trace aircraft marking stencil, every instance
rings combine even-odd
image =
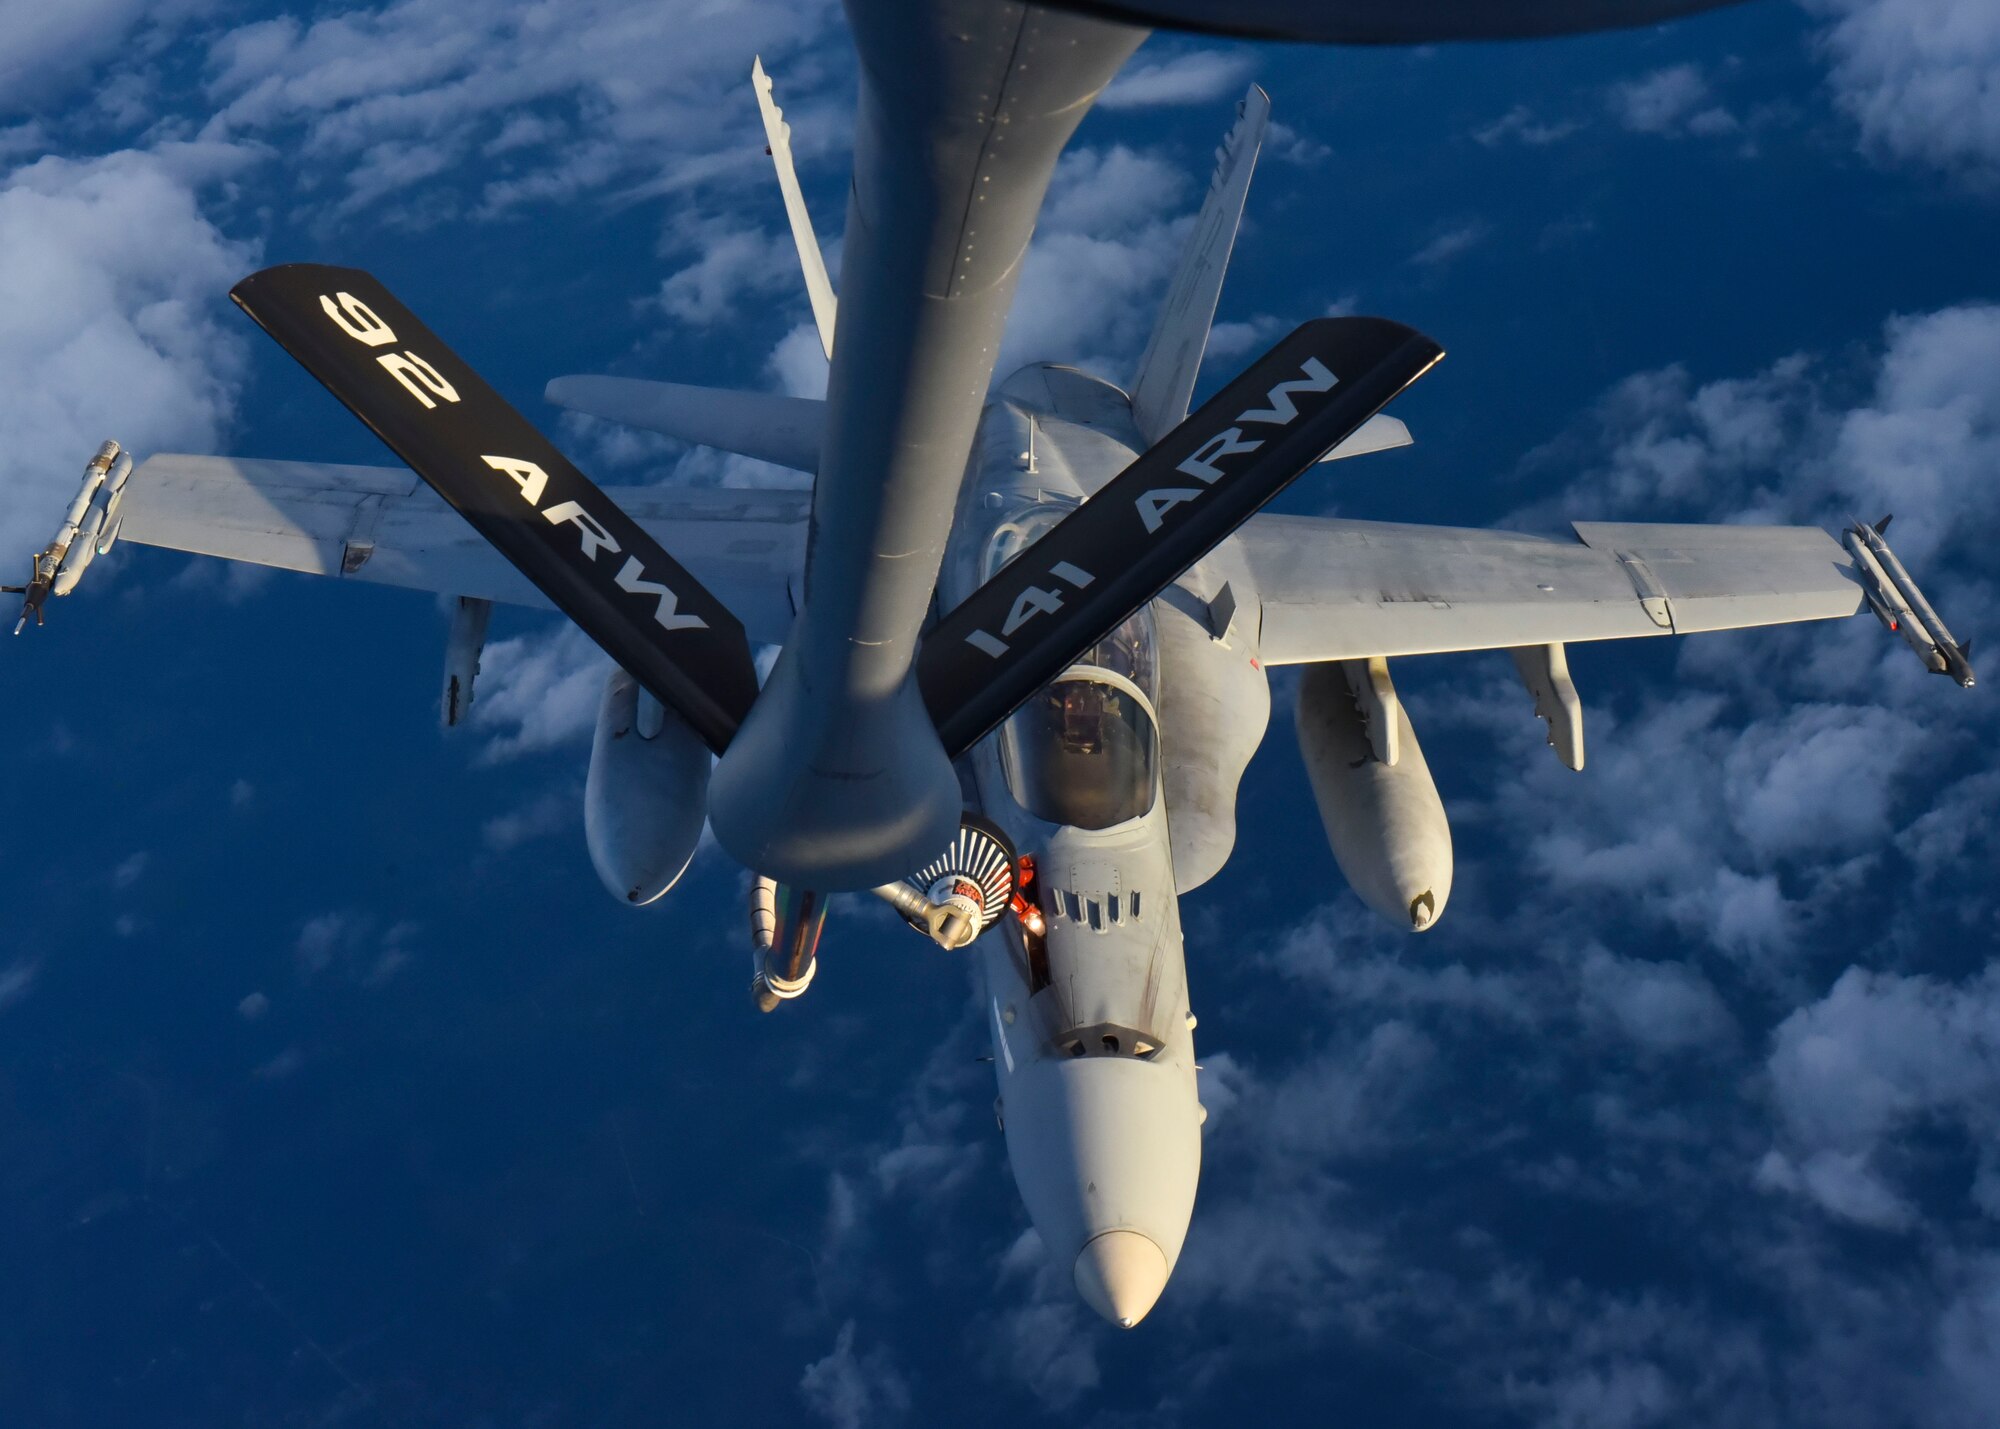
[[[725,749],[756,696],[756,675],[741,621],[372,276],[358,270],[297,263],[264,270],[238,283],[230,296],[551,599],[661,702],[679,713],[713,751]]]
[[[919,661],[918,680],[948,752],[959,756],[1041,686],[1166,587],[1441,358],[1443,349],[1413,329],[1377,318],[1322,318],[1299,327],[1038,541],[927,634]]]

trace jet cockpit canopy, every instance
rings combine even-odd
[[[1154,713],[1157,691],[1155,623],[1149,608],[1128,618],[1008,719],[1000,731],[1001,762],[1010,792],[1023,811],[1046,822],[1095,832],[1143,817],[1153,806],[1159,784],[1160,742]],[[1013,513],[998,524],[983,556],[983,577],[989,579],[1074,507],[1071,503],[1044,503]]]

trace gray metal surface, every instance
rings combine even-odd
[[[1260,649],[1267,665],[1684,633],[1844,616],[1858,609],[1861,598],[1846,551],[1817,528],[1577,524],[1578,539],[1507,532],[1267,515],[1255,518],[1237,535],[1256,580],[1261,606]]]
[[[408,469],[162,454],[146,459],[135,472],[122,508],[123,540],[314,574],[548,609],[548,600]],[[611,489],[619,504],[732,608],[758,643],[784,641],[794,618],[791,589],[802,567],[808,499],[803,492],[724,489],[671,491]]]
[[[958,784],[915,690],[910,665],[950,528],[952,512],[1020,267],[1057,156],[1092,101],[1144,35],[1141,31],[995,0],[848,0],[861,69],[853,186],[844,241],[839,315],[801,619],[762,695],[718,767],[711,791],[711,824],[721,844],[746,865],[813,888],[864,888],[895,878],[949,840],[961,807]]]
[[[551,380],[544,391],[548,401],[569,410],[809,473],[817,471],[825,419],[825,404],[818,400],[758,392],[738,391],[601,375],[568,375]]]

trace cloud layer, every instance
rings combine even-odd
[[[228,152],[176,149],[163,153],[123,151],[92,160],[48,158],[15,170],[0,182],[0,298],[10,315],[0,334],[0,364],[11,376],[0,388],[0,422],[10,436],[0,463],[0,541],[9,582],[21,578],[27,557],[52,535],[88,459],[107,436],[143,453],[161,448],[217,451],[230,426],[247,353],[247,338],[228,316],[225,292],[254,262],[254,247],[228,239],[202,211],[201,188],[237,162]]]

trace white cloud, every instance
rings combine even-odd
[[[0,1010],[4,1010],[25,998],[31,989],[39,969],[38,963],[27,959],[18,959],[0,970]]]
[[[1824,904],[1899,846],[1923,869],[1944,865],[1980,838],[1986,785],[1955,778],[1955,752],[1975,746],[1990,721],[1972,700],[1941,700],[1902,648],[1859,620],[1846,625],[1694,638],[1678,650],[1679,689],[1650,693],[1631,711],[1591,705],[1591,766],[1580,781],[1535,763],[1492,794],[1495,809],[1534,809],[1520,831],[1528,859],[1566,898],[1588,895],[1645,911],[1756,964],[1796,948]],[[1894,533],[1900,549],[1946,614],[1988,589],[1966,569],[2000,532],[2000,503],[1988,478],[2000,451],[2000,311],[1975,305],[1891,320],[1863,399],[1845,409],[1829,400],[1829,388],[1858,385],[1816,358],[1788,356],[1756,375],[1697,384],[1678,367],[1637,374],[1616,385],[1591,417],[1525,463],[1538,480],[1563,482],[1562,493],[1518,514],[1513,524],[1547,530],[1573,518],[1839,523],[1851,513],[1901,508]]]
[[[482,839],[488,849],[497,852],[506,852],[523,844],[573,827],[578,821],[580,809],[579,799],[575,788],[551,789],[524,805],[486,820],[481,829]]]
[[[2000,523],[2000,485],[1989,478],[2000,457],[2000,304],[1972,303],[1892,318],[1883,325],[1883,349],[1865,398],[1846,407],[1834,402],[1828,388],[1845,384],[1845,374],[1808,355],[1790,355],[1751,377],[1718,379],[1698,385],[1680,366],[1637,373],[1614,386],[1585,421],[1529,457],[1526,470],[1567,480],[1559,497],[1521,513],[1521,520],[1546,524],[1569,516],[1839,522],[1852,515],[1896,514],[1894,540],[1907,565],[1972,554]]]
[[[1113,111],[1156,107],[1204,104],[1240,96],[1254,67],[1254,56],[1242,51],[1197,50],[1157,62],[1137,61],[1129,64],[1096,101],[1099,108]]]
[[[1904,713],[1867,706],[1802,705],[1780,716],[1753,722],[1728,752],[1722,781],[1736,827],[1760,863],[1798,855],[1820,857],[1881,847],[1895,830],[1893,799],[1915,759],[1935,752],[1931,732]]]
[[[1906,1230],[1916,1217],[1914,1207],[1891,1189],[1862,1153],[1821,1150],[1806,1153],[1796,1160],[1782,1152],[1771,1150],[1758,1165],[1755,1179],[1759,1188],[1805,1195],[1839,1218],[1882,1230]]]
[[[1108,150],[1075,149],[1062,156],[1051,183],[1044,219],[1029,249],[1004,336],[995,376],[1002,379],[1024,362],[1057,361],[1081,366],[1124,385],[1150,332],[1162,290],[1180,255],[1191,218],[1177,210],[1189,183],[1188,175],[1158,157],[1116,146]]]
[[[147,0],[75,0],[71,3],[51,4],[43,0],[0,0],[0,97],[0,113],[21,114],[50,103],[99,70],[100,65],[117,54],[129,34],[145,17],[151,7]],[[169,5],[160,8],[171,11],[187,7]]]
[[[1938,1357],[1948,1406],[1963,1416],[1962,1422],[1970,1427],[1991,1416],[1994,1404],[2000,1404],[2000,1255],[1989,1253],[1967,1257],[1967,1263],[1959,1272],[1960,1285],[1939,1319]]]
[[[746,297],[769,297],[794,286],[797,270],[793,247],[787,239],[760,231],[731,227],[718,221],[694,224],[677,238],[677,246],[691,247],[700,257],[663,280],[658,296],[659,308],[669,316],[696,327],[707,327],[730,316]]]
[[[1485,221],[1475,219],[1441,231],[1410,257],[1411,264],[1427,267],[1441,267],[1481,244],[1490,236],[1491,228]]]
[[[815,323],[809,321],[793,326],[775,346],[767,361],[767,370],[777,379],[780,389],[788,395],[818,399],[825,398],[830,372],[830,366]]]
[[[1282,122],[1270,121],[1267,126],[1261,157],[1268,162],[1272,160],[1307,167],[1314,166],[1331,157],[1333,152],[1330,146],[1318,140],[1302,134]]]
[[[1666,1053],[1729,1040],[1734,1035],[1734,1021],[1711,983],[1697,970],[1685,964],[1663,963],[1623,957],[1595,946],[1586,953],[1580,972],[1580,990],[1585,1021],[1613,1031],[1643,1048]]]
[[[1098,1387],[1102,1378],[1094,1338],[1102,1330],[1086,1322],[1086,1313],[1071,1286],[1056,1286],[1025,1304],[1008,1307],[978,1330],[985,1370],[995,1378],[1025,1386],[1047,1411],[1062,1412],[1072,1409],[1085,1393]]]
[[[1402,955],[1409,936],[1400,929],[1391,929],[1356,900],[1342,899],[1321,908],[1280,938],[1264,960],[1282,977],[1315,991],[1331,1006],[1398,1016],[1420,1011],[1493,1022],[1527,1024],[1537,1019],[1534,990],[1519,974],[1472,967],[1460,962],[1408,961]],[[1225,1099],[1235,1100],[1234,1060],[1209,1058],[1208,1063],[1223,1069]],[[1322,845],[1299,850],[1304,859],[1332,860]]]
[[[349,928],[350,920],[343,914],[324,914],[308,919],[302,927],[294,949],[294,961],[302,976],[309,977],[325,970],[330,964],[336,950]]]
[[[858,1354],[855,1348],[856,1324],[852,1319],[843,1323],[831,1352],[807,1366],[800,1381],[800,1394],[810,1408],[838,1429],[869,1429],[898,1422],[908,1413],[912,1401],[908,1383],[882,1346]]]
[[[1137,151],[1121,144],[1105,149],[1081,148],[1066,152],[1052,177],[1038,224],[1038,232],[1077,233],[1106,238],[1143,232],[1162,220],[1175,217],[1190,187],[1190,175],[1180,166],[1157,154]]]
[[[1763,1183],[1804,1193],[1833,1215],[1881,1226],[1906,1226],[1916,1214],[1909,1201],[1890,1186],[1884,1162],[1896,1159],[1898,1135],[1920,1124],[1956,1124],[1971,1132],[1987,1176],[2000,1170],[2000,967],[1992,967],[1962,984],[1850,967],[1822,999],[1791,1014],[1777,1029],[1767,1068],[1783,1133],[1780,1145],[1764,1165]],[[1983,1208],[2000,1219],[2000,1202]]]
[[[384,986],[411,961],[411,944],[420,930],[416,923],[399,921],[378,932],[379,922],[371,916],[349,911],[336,911],[313,916],[303,922],[293,950],[294,969],[301,983],[309,983],[332,971],[344,980],[370,990]]]
[[[1830,457],[1837,491],[1860,504],[1870,519],[1888,509],[1897,512],[1896,546],[1906,560],[1922,560],[1942,549],[1968,550],[1953,535],[1979,541],[2000,522],[2000,426],[2000,304],[1983,302],[1891,319],[1885,330],[1887,346],[1870,400],[1842,416]]]
[[[196,189],[243,156],[185,149],[155,154],[125,151],[86,161],[48,158],[11,172],[0,184],[0,303],[9,315],[0,333],[0,366],[12,375],[0,390],[0,425],[10,434],[0,464],[0,551],[11,562],[40,547],[52,534],[90,455],[110,435],[142,454],[158,449],[215,450],[230,426],[246,354],[246,334],[228,312],[226,289],[255,265],[255,250],[225,238],[201,212]]]
[[[1688,62],[1654,71],[1638,79],[1614,85],[1607,98],[1612,113],[1625,128],[1638,133],[1669,135],[1683,132],[1713,138],[1733,132],[1741,126],[1727,110],[1710,103],[1712,90],[1700,67]]]
[[[471,724],[489,736],[482,755],[491,762],[586,741],[594,728],[605,679],[612,662],[580,629],[565,621],[545,629],[491,643],[486,647],[471,712]]]
[[[1532,147],[1540,147],[1555,143],[1579,131],[1583,126],[1579,120],[1540,120],[1526,105],[1516,105],[1503,116],[1473,132],[1473,139],[1484,147],[1495,147],[1508,142],[1516,142]]]
[[[1204,364],[1211,360],[1226,364],[1232,359],[1243,358],[1274,343],[1287,329],[1284,320],[1270,315],[1260,315],[1249,320],[1218,322],[1212,326],[1204,356]]]
[[[1806,0],[1808,8],[1833,21],[1821,38],[1821,49],[1830,63],[1829,80],[1836,103],[1858,124],[1863,148],[1885,160],[1923,165],[1989,183],[2000,177],[2000,10],[1985,0]]]
[[[747,73],[749,55],[760,52],[785,84],[783,97],[803,155],[845,136],[848,51],[823,43],[838,14],[832,0],[713,0],[692,24],[671,9],[599,0],[550,5],[518,0],[471,8],[441,0],[395,0],[383,6],[324,13],[310,24],[289,16],[243,24],[219,36],[209,52],[208,93],[218,108],[206,131],[216,137],[250,136],[288,145],[309,175],[339,186],[348,210],[402,195],[419,213],[474,209],[489,214],[619,187],[654,192],[682,189],[721,177],[769,181]],[[470,179],[457,181],[461,160],[477,152],[501,162],[463,166]]]
[[[1927,880],[1960,865],[1969,857],[1977,860],[1975,849],[1980,839],[2000,827],[2000,770],[1991,770],[1953,781],[1898,837],[1899,849]]]

